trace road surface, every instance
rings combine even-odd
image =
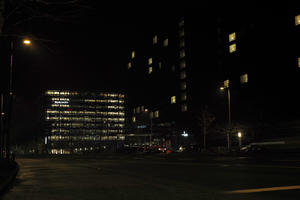
[[[4,200],[67,200],[86,199],[117,200],[126,199],[130,200],[155,199],[170,199],[174,200],[181,199],[187,200],[192,199],[207,199],[211,200],[222,199],[238,200],[242,199],[247,200],[253,199],[258,200],[295,199],[299,199],[300,193],[300,167],[296,165],[297,161],[293,161],[285,162],[281,161],[262,163],[250,163],[241,158],[230,159],[221,157],[203,161],[199,160],[195,161],[183,158],[178,160],[152,159],[140,157],[122,158],[113,158],[109,159],[76,157],[75,158],[49,157],[47,158],[25,158],[16,160],[20,165],[20,171],[14,185],[3,197]]]

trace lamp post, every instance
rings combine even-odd
[[[241,148],[242,144],[242,133],[240,132],[238,132],[238,138],[239,144],[239,148]]]
[[[10,144],[11,126],[12,113],[13,105],[13,79],[14,61],[14,52],[16,49],[16,47],[14,45],[13,39],[11,39],[10,44],[10,53],[9,72],[9,93],[8,108],[7,115],[6,132],[6,158],[9,159],[10,159]],[[31,41],[28,39],[24,39],[23,42],[23,44],[28,46],[31,45]]]
[[[0,145],[1,145],[0,149],[1,153],[0,151],[0,157],[1,159],[4,158],[4,152],[5,148],[4,147],[5,143],[4,130],[3,132],[4,128],[4,122],[3,124],[4,118],[4,97],[2,93],[1,96],[1,100],[0,98],[1,103],[0,112]]]
[[[150,122],[150,129],[149,144],[150,149],[152,146],[152,139],[153,125],[153,111],[147,109],[143,110],[147,113],[147,116],[149,116]]]
[[[229,127],[227,131],[227,150],[230,151],[231,151],[231,146],[230,142],[231,136],[230,138],[231,132],[230,134],[231,124],[231,100],[229,84],[229,80],[225,80],[227,81],[224,81],[224,86],[219,88],[221,89],[219,90],[224,91],[226,88],[227,90],[227,94],[228,110],[228,127]]]

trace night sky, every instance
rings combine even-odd
[[[268,14],[278,15],[277,11],[281,4],[263,5],[259,2],[248,3],[244,2],[239,4],[226,2],[216,2],[206,1],[183,5],[173,3],[145,2],[139,4],[124,2],[117,2],[102,4],[92,1],[79,1],[78,5],[73,8],[66,5],[46,5],[41,8],[35,6],[35,11],[29,10],[25,15],[29,15],[33,12],[41,12],[45,11],[51,13],[50,17],[35,18],[23,24],[21,30],[28,35],[35,36],[31,47],[20,47],[15,53],[15,87],[16,93],[14,113],[16,122],[15,133],[25,132],[32,135],[37,129],[40,117],[39,105],[41,101],[41,96],[45,90],[50,89],[93,90],[103,91],[107,90],[124,91],[126,80],[124,76],[131,49],[135,46],[149,40],[149,28],[153,20],[162,17],[168,17],[168,13],[177,12],[182,9],[184,13],[190,10],[202,12],[202,15],[214,13],[228,9],[237,15],[246,15],[251,13],[254,17],[256,11],[261,11],[268,7]],[[217,30],[203,30],[208,34]],[[289,6],[285,4],[283,8]]]

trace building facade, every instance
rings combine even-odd
[[[89,151],[99,151],[110,148],[111,149],[115,149],[125,140],[125,95],[123,94],[106,92],[85,92],[62,90],[49,90],[45,92],[45,142],[47,152],[51,154],[64,154],[77,153]]]
[[[144,33],[147,39],[131,47],[126,65],[129,79],[129,113],[132,117],[132,127],[131,131],[136,133],[143,132],[153,136],[157,135],[171,139],[173,144],[181,140],[183,132],[202,138],[203,134],[198,118],[202,108],[208,106],[209,110],[215,115],[215,122],[226,124],[230,121],[244,123],[253,128],[258,124],[269,123],[287,118],[297,117],[296,107],[290,105],[296,105],[299,99],[293,93],[299,85],[299,52],[298,48],[299,40],[297,36],[299,25],[299,3],[266,5],[253,3],[246,5],[232,5],[225,3],[216,7],[215,5],[204,5],[194,8],[182,6],[169,10],[166,16],[166,9],[156,10],[157,15],[144,22],[146,27]],[[148,112],[151,119],[151,129],[140,130],[141,124],[148,124],[139,119]],[[231,107],[228,106],[228,97],[227,88],[231,93]],[[150,138],[143,141],[150,142]],[[221,87],[226,90],[221,91]]]

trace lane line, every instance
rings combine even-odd
[[[287,186],[273,187],[265,188],[249,189],[238,190],[228,191],[224,193],[232,194],[249,193],[263,192],[272,191],[290,190],[296,189],[300,189],[300,185],[295,185],[293,186]]]

